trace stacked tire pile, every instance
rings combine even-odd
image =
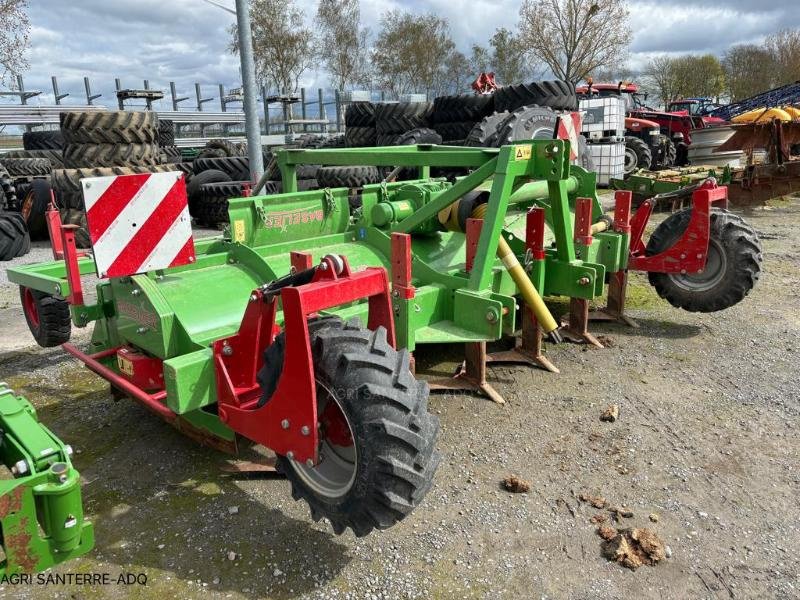
[[[45,211],[50,199],[49,179],[52,169],[63,167],[62,150],[64,141],[60,131],[45,131],[29,131],[23,134],[23,150],[9,151],[0,156],[0,246],[0,260],[8,260],[26,254],[30,248],[30,239],[42,239],[47,237],[47,230],[45,220]]]
[[[164,119],[159,119],[157,140],[159,153],[159,162],[162,164],[179,164],[183,162],[181,151],[175,144],[175,126],[173,121]]]
[[[213,227],[228,221],[228,199],[242,196],[245,184],[250,184],[250,174],[249,161],[245,147],[223,139],[209,141],[192,162],[193,175],[187,187],[190,213],[198,224]]]
[[[495,99],[493,95],[458,95],[438,97],[434,99],[431,120],[432,127],[441,137],[444,142],[461,142],[465,140],[476,124],[494,112]]]

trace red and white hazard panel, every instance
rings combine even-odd
[[[582,112],[571,112],[571,113],[559,115],[556,133],[556,139],[567,140],[570,142],[570,160],[575,160],[578,156],[578,139],[582,126]]]
[[[195,254],[184,177],[180,172],[166,172],[90,178],[83,179],[82,184],[88,227],[98,276],[103,278],[125,276],[194,262]]]

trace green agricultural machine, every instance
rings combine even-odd
[[[244,443],[261,444],[274,451],[296,498],[308,502],[313,519],[327,518],[337,534],[350,527],[358,537],[394,525],[418,506],[429,489],[440,457],[436,450],[438,420],[428,412],[429,385],[415,376],[413,352],[424,343],[464,343],[466,362],[455,378],[430,384],[430,388],[475,389],[502,403],[485,376],[486,362],[507,360],[558,370],[541,354],[543,337],[557,343],[565,337],[599,345],[586,326],[593,317],[629,322],[623,312],[627,270],[649,270],[652,283],[669,302],[690,310],[718,310],[740,301],[759,277],[761,257],[757,237],[743,221],[725,210],[725,190],[711,183],[695,192],[692,209],[666,220],[645,246],[642,237],[650,214],[646,204],[632,216],[630,192],[617,192],[614,214],[605,214],[596,194],[595,175],[571,164],[568,140],[535,140],[493,150],[429,145],[359,149],[288,150],[277,152],[284,193],[229,200],[230,227],[218,238],[196,240],[187,259],[166,267],[112,274],[100,265],[102,243],[95,241],[94,256],[77,254],[71,225],[62,227],[58,260],[8,269],[9,279],[20,286],[22,304],[33,335],[42,346],[60,345],[110,382],[114,391],[135,399],[191,437],[231,453]],[[297,192],[296,169],[305,163],[339,168],[344,179],[364,164],[394,171],[383,183]],[[549,313],[542,296],[569,297],[570,313],[563,326]],[[71,322],[76,328],[95,323],[88,350],[68,344]],[[519,337],[517,348],[500,355],[486,354],[486,343],[510,336]],[[80,277],[99,274],[94,303],[85,302]],[[590,312],[589,302],[601,296],[609,285],[609,306],[603,311]],[[430,176],[436,168],[463,170],[464,176],[450,180]],[[417,180],[391,181],[401,169],[417,173]],[[88,211],[90,231],[104,218]]]

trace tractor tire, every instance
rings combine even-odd
[[[328,519],[337,536],[350,527],[358,538],[378,529],[387,529],[403,519],[420,504],[433,483],[433,477],[441,458],[435,447],[440,422],[427,409],[428,387],[425,382],[416,380],[410,370],[410,356],[406,350],[395,350],[387,341],[385,328],[381,327],[373,331],[363,328],[357,319],[347,322],[332,316],[309,322],[309,338],[317,387],[317,405],[320,436],[320,463],[310,467],[283,456],[278,456],[278,469],[285,474],[291,485],[293,499],[307,501],[313,520]],[[260,404],[267,404],[277,387],[284,361],[285,333],[281,333],[264,353],[264,366],[257,376],[263,392]]]
[[[494,95],[480,95],[468,94],[453,96],[441,96],[434,99],[430,121],[434,124],[462,122],[477,122],[494,112]]]
[[[375,146],[380,147],[397,145],[397,142],[403,134],[402,133],[396,134],[382,134],[378,133],[376,139]]]
[[[190,213],[194,216],[194,204],[200,197],[200,189],[204,184],[215,183],[230,182],[231,178],[227,173],[217,170],[206,170],[193,176],[187,185],[187,195],[189,202]]]
[[[64,112],[60,114],[61,128],[66,144],[150,144],[157,143],[158,137],[158,118],[157,113],[150,111],[97,111],[95,112]]]
[[[23,144],[23,148],[28,151],[41,150],[62,150],[64,146],[64,138],[60,130],[51,130],[49,131],[40,131],[24,132],[22,138]]]
[[[554,139],[558,116],[552,109],[539,106],[527,106],[512,112],[501,125],[494,145],[498,147],[514,143],[515,141],[537,139]]]
[[[166,147],[174,146],[175,142],[175,126],[173,120],[159,119],[158,126],[157,142],[159,146],[163,148]]]
[[[45,179],[34,179],[30,184],[28,189],[22,198],[20,211],[26,223],[30,236],[34,239],[47,239],[48,233],[46,218],[46,212],[50,202],[51,196],[51,189],[50,182]]]
[[[496,139],[498,135],[500,126],[511,114],[507,112],[495,112],[474,125],[465,139],[465,145],[473,147],[494,147]]]
[[[67,342],[71,336],[71,321],[68,301],[39,291],[20,286],[20,297],[24,313],[29,329],[38,345],[45,348],[58,346]]]
[[[198,158],[223,158],[229,155],[223,150],[218,148],[204,148],[195,156],[195,160]]]
[[[346,146],[345,141],[345,134],[337,134],[329,136],[322,141],[319,148],[323,149],[336,148],[342,148]]]
[[[88,227],[85,210],[77,209],[67,209],[60,211],[61,215],[62,224],[71,224],[79,226],[75,231],[75,240],[77,248],[84,249],[88,249],[92,247],[91,240],[88,231]]]
[[[228,174],[232,181],[250,181],[249,158],[238,156],[236,157],[210,158],[196,158],[193,162],[193,169],[196,174],[211,169],[221,171]]]
[[[370,102],[355,102],[348,105],[345,111],[345,123],[346,129],[352,127],[375,128],[376,119],[375,112],[375,105]]]
[[[30,236],[23,216],[17,212],[0,212],[0,261],[8,261],[23,256],[29,252],[30,248]]]
[[[752,289],[760,276],[763,260],[761,244],[755,230],[739,216],[722,209],[713,208],[711,212],[710,235],[707,262],[702,273],[689,274],[671,273],[648,273],[649,281],[660,297],[665,299],[674,306],[692,312],[713,312],[726,309],[740,302]],[[688,208],[675,213],[662,222],[653,233],[646,247],[646,255],[653,256],[670,248],[682,236],[690,221],[692,209]]]
[[[183,157],[179,148],[175,146],[159,146],[159,160],[160,164],[177,164],[183,162]]]
[[[679,142],[676,146],[676,157],[675,166],[681,167],[689,164],[688,153],[689,145],[684,142]]]
[[[249,180],[247,181],[235,181],[208,183],[201,185],[199,191],[199,196],[201,199],[210,198],[217,198],[221,197],[226,199],[243,197],[244,186],[252,184]]]
[[[0,156],[0,161],[7,159],[48,159],[53,169],[63,168],[63,155],[62,150],[46,150],[19,150],[6,152]]]
[[[670,168],[676,165],[677,161],[677,148],[675,144],[671,139],[666,139],[666,146],[663,163],[662,167]]]
[[[341,187],[352,188],[360,188],[366,185],[378,183],[383,179],[378,168],[373,166],[335,166],[333,167],[322,167],[318,169],[316,177],[319,188],[337,188]]]
[[[9,158],[1,157],[0,162],[12,178],[22,177],[45,176],[49,175],[52,169],[50,161],[45,158]]]
[[[377,136],[377,132],[374,126],[369,127],[365,126],[350,126],[348,125],[345,131],[345,146],[350,147],[372,147],[376,146]]]
[[[159,165],[148,167],[123,167],[119,166],[113,167],[66,169],[56,169],[51,172],[51,186],[57,194],[57,199],[61,208],[83,210],[83,200],[81,180],[90,177],[100,177],[116,175],[123,175],[171,171],[170,166]]]
[[[401,134],[407,131],[427,126],[433,104],[426,102],[399,102],[397,103],[385,103],[377,104],[375,108],[377,134]]]
[[[433,125],[433,129],[439,134],[444,142],[461,141],[466,140],[475,125],[475,121],[464,121],[462,122],[451,122],[437,123]]]
[[[18,208],[18,199],[14,182],[5,167],[0,162],[0,210],[16,211]]]
[[[418,128],[405,133],[398,138],[396,145],[400,146],[407,145],[430,144],[435,144],[437,145],[442,143],[442,138],[435,130],[428,128]]]
[[[638,169],[649,169],[652,162],[652,152],[649,146],[641,139],[633,136],[625,136],[625,149],[624,176],[628,176],[634,173]]]
[[[157,144],[75,144],[69,143],[64,150],[64,164],[66,169],[74,169],[100,167],[147,167],[154,166],[158,163],[159,151]]]
[[[494,93],[495,109],[499,112],[505,111],[512,112],[522,107],[534,105],[559,110],[574,111],[578,109],[578,103],[574,85],[562,80],[552,80],[505,86],[500,88]]]
[[[232,157],[237,156],[246,156],[247,154],[246,150],[242,144],[237,143],[221,138],[213,139],[207,142],[205,146],[205,150],[217,150],[222,152],[222,156]]]
[[[215,196],[207,193],[202,195],[193,202],[193,210],[192,215],[197,223],[206,227],[215,228],[221,224],[229,222],[228,205],[228,197],[224,196]]]

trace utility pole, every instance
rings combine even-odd
[[[264,171],[263,159],[261,143],[261,134],[258,114],[257,93],[255,78],[255,67],[253,53],[251,23],[248,0],[236,0],[237,23],[242,76],[246,133],[248,144],[248,153],[251,179],[252,183],[259,181]]]

